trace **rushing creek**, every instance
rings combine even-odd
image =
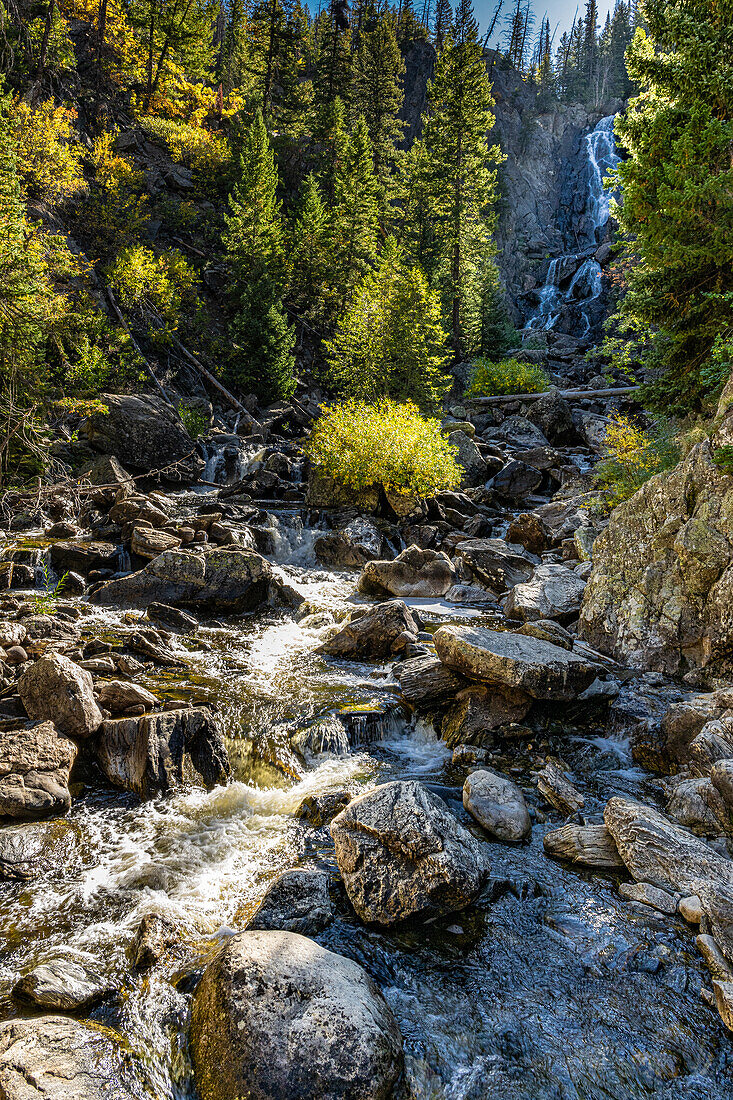
[[[435,787],[466,826],[481,835],[459,802],[464,773],[452,768],[450,753],[428,724],[411,722],[383,705],[398,690],[387,666],[336,662],[313,652],[353,600],[355,575],[324,572],[312,556],[313,535],[294,514],[280,516],[279,566],[307,600],[307,614],[272,613],[205,627],[171,642],[186,659],[186,668],[151,672],[143,683],[154,691],[212,705],[226,726],[233,769],[232,782],[211,792],[195,787],[147,804],[125,794],[80,792],[69,815],[83,842],[62,876],[3,887],[0,904],[3,950],[0,977],[3,1016],[18,1012],[9,994],[20,973],[53,952],[91,964],[120,993],[92,1016],[117,1028],[147,1067],[150,1095],[165,1100],[195,1097],[185,1042],[191,988],[220,940],[244,926],[274,872],[297,865],[336,869],[328,831],[305,824],[295,812],[306,795],[342,788],[356,790],[394,778],[416,778]],[[731,1044],[715,1012],[699,998],[703,969],[688,926],[618,898],[616,877],[567,869],[542,853],[543,815],[531,772],[549,751],[562,756],[586,795],[586,817],[596,822],[609,795],[624,792],[653,802],[657,796],[650,778],[632,765],[626,740],[599,726],[582,729],[554,721],[542,737],[507,744],[491,763],[518,781],[537,816],[531,843],[515,847],[490,842],[493,880],[476,905],[446,921],[384,933],[359,925],[332,875],[338,916],[318,941],[364,965],[384,991],[405,1037],[406,1079],[402,1096],[418,1100],[655,1098],[695,1100],[733,1096]],[[131,969],[127,952],[141,917],[152,910],[170,916],[184,937],[173,961],[141,979]],[[335,737],[296,775],[274,764],[290,733],[322,717],[352,736]],[[85,636],[120,639],[141,614],[85,609]],[[426,627],[487,612],[416,600]]]

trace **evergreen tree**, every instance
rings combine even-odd
[[[441,324],[440,303],[419,268],[409,266],[394,239],[390,237],[386,241],[377,266],[366,275],[356,290],[352,303],[340,321],[333,339],[326,344],[331,382],[346,396],[371,401],[386,396],[398,401],[413,401],[424,411],[434,411],[451,384],[443,369],[447,361],[446,336]]]
[[[436,10],[433,33],[433,39],[436,51],[440,52],[442,50],[446,36],[450,33],[452,25],[452,11],[449,0],[437,0],[436,5]]]
[[[351,39],[348,15],[348,4],[343,0],[330,0],[328,10],[320,14],[316,22],[316,51],[313,80],[315,108],[313,126],[313,136],[319,141],[324,132],[326,122],[331,116],[334,102],[337,98],[347,106],[351,80]]]
[[[437,60],[435,73],[428,90],[428,110],[424,131],[428,173],[432,188],[432,211],[435,230],[438,235],[442,266],[441,277],[454,352],[457,359],[470,347],[468,322],[473,306],[474,275],[491,249],[496,173],[489,164],[499,162],[499,148],[487,149],[487,133],[493,125],[491,88],[470,0],[460,0],[455,16],[454,37],[448,40]]]
[[[375,260],[377,250],[379,199],[379,185],[374,172],[372,150],[366,123],[361,117],[348,143],[343,163],[335,178],[335,203],[333,212],[331,233],[334,263],[334,279],[342,309],[347,304],[355,287],[362,279]]]
[[[145,54],[145,78],[143,94],[143,109],[147,114],[157,94],[168,65],[184,67],[190,76],[202,76],[213,67],[214,51],[212,28],[216,18],[216,0],[130,0],[127,14],[131,25],[138,31]]]
[[[277,197],[278,176],[261,111],[259,110],[247,132],[238,162],[238,178],[229,200],[230,212],[225,216],[226,230],[223,239],[234,276],[233,296],[235,315],[230,328],[234,349],[229,368],[229,376],[242,388],[251,390],[265,399],[290,396],[294,388],[293,331],[288,328],[281,300],[283,280],[283,234],[280,203]]]
[[[320,168],[319,177],[321,187],[328,203],[333,205],[336,189],[336,180],[342,171],[349,144],[348,136],[345,126],[345,111],[343,103],[337,96],[323,114],[319,161]]]
[[[328,278],[330,268],[329,251],[329,219],[315,175],[310,173],[303,184],[299,210],[290,235],[288,300],[297,314],[302,317],[307,317],[311,323],[320,327],[328,308],[330,289]]]
[[[351,101],[355,117],[362,116],[366,123],[372,147],[375,172],[380,182],[385,200],[392,190],[392,171],[396,153],[395,146],[404,132],[404,123],[398,118],[404,97],[401,82],[404,72],[404,65],[395,34],[393,19],[388,15],[383,15],[372,29],[365,29],[360,36],[358,49],[354,59]]]
[[[252,8],[249,23],[249,63],[253,78],[257,101],[264,118],[273,129],[295,132],[303,118],[305,107],[302,84],[303,58],[303,29],[300,18],[300,13],[296,11],[292,0],[262,0]]]
[[[733,326],[733,42],[733,23],[718,0],[645,0],[641,8],[650,33],[638,30],[628,54],[629,75],[641,86],[641,94],[616,124],[620,143],[627,154],[618,171],[625,201],[617,213],[633,257],[627,292],[621,304],[622,350],[657,377],[649,392],[658,408],[688,410],[721,380],[715,373],[717,338]]]
[[[598,102],[598,79],[599,73],[598,40],[598,9],[597,0],[586,0],[586,7],[584,25],[584,32],[581,67],[582,73],[582,86],[585,97],[588,101],[594,104]]]

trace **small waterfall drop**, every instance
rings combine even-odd
[[[602,241],[610,213],[610,196],[604,186],[605,177],[615,169],[621,158],[616,154],[613,128],[615,116],[610,115],[601,119],[593,130],[584,135],[587,163],[588,187],[582,233],[585,239],[583,251],[563,254],[550,260],[545,281],[538,293],[538,304],[525,326],[525,332],[554,330],[558,327],[581,339],[587,336],[592,326],[591,309],[602,293],[602,268],[594,254]]]

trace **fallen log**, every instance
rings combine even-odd
[[[628,395],[637,391],[640,386],[631,386],[592,390],[557,390],[559,397],[570,400],[577,399],[585,399],[604,398]],[[510,395],[497,395],[485,397],[465,398],[465,404],[474,405],[494,405],[512,402],[524,402],[538,400],[551,391],[547,390],[541,392]]]

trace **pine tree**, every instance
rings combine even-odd
[[[470,0],[460,0],[455,16],[454,39],[449,39],[437,60],[435,73],[428,90],[428,113],[425,121],[424,136],[432,192],[434,225],[439,238],[442,264],[442,281],[454,352],[459,359],[469,346],[469,316],[472,310],[471,292],[475,270],[491,250],[496,171],[489,166],[500,159],[499,149],[487,147],[487,133],[493,125],[491,90]]]
[[[379,185],[374,172],[372,150],[366,123],[361,117],[349,141],[343,163],[335,179],[335,203],[333,213],[331,234],[334,259],[334,279],[342,309],[347,304],[354,289],[374,262],[377,253],[379,198]]]
[[[648,391],[658,407],[688,410],[723,379],[715,376],[716,338],[733,328],[733,83],[733,23],[717,0],[645,0],[642,9],[650,34],[639,29],[628,53],[629,74],[639,83],[642,93],[616,125],[620,143],[628,157],[618,166],[624,201],[617,213],[623,230],[628,234],[632,261],[627,293],[621,304],[622,344],[627,357],[639,360],[657,379]]]
[[[229,213],[225,215],[226,228],[223,238],[229,260],[238,279],[244,282],[256,281],[262,275],[281,275],[283,255],[281,204],[277,196],[278,176],[262,113],[259,109],[253,122],[245,134],[242,150],[238,159],[238,177],[229,199]]]
[[[143,95],[143,111],[148,113],[166,74],[167,65],[184,67],[189,76],[202,76],[213,68],[214,46],[211,30],[216,17],[216,0],[130,0],[127,13],[130,23],[138,32],[145,54],[145,79]]]
[[[342,171],[349,143],[345,125],[345,111],[343,103],[337,96],[323,113],[320,145],[318,161],[320,166],[319,177],[321,187],[328,204],[332,205],[335,199],[336,179]]]
[[[329,247],[329,217],[315,176],[311,172],[303,183],[298,213],[290,234],[288,300],[296,314],[307,317],[310,323],[320,327],[328,310],[330,291],[328,276],[330,268]]]
[[[223,239],[234,276],[232,292],[235,314],[230,327],[233,347],[228,373],[236,384],[257,394],[265,400],[290,396],[295,388],[293,358],[294,332],[288,327],[281,299],[284,275],[283,254],[283,232],[280,203],[277,197],[278,178],[273,154],[260,110],[246,133],[238,164],[238,178],[229,200],[230,212],[225,216],[226,230]]]
[[[437,0],[433,34],[433,39],[436,51],[440,52],[442,50],[446,36],[450,33],[452,25],[452,11],[449,0]]]
[[[384,203],[392,190],[392,170],[396,154],[395,145],[402,136],[405,124],[398,118],[403,100],[402,81],[404,65],[395,34],[393,19],[388,15],[383,15],[372,29],[366,29],[360,36],[358,49],[354,58],[351,103],[355,117],[362,116],[366,123],[373,151],[374,169],[382,187]]]
[[[419,268],[409,266],[392,236],[385,243],[377,266],[366,275],[356,290],[352,303],[340,321],[333,339],[326,344],[331,382],[346,396],[371,401],[386,396],[398,401],[413,401],[424,411],[434,411],[451,384],[443,369],[447,361],[446,336],[441,324],[440,303]]]
[[[315,110],[313,124],[313,136],[319,141],[325,129],[325,121],[330,117],[334,102],[338,98],[347,107],[350,87],[352,55],[350,30],[348,16],[348,4],[343,0],[330,0],[329,9],[319,15],[315,25],[316,51],[313,80]]]
[[[305,106],[302,84],[303,56],[303,29],[300,16],[291,0],[260,0],[252,9],[249,21],[249,62],[257,98],[257,102],[268,125],[279,131],[295,132],[303,119]]]
[[[589,102],[595,104],[598,100],[598,7],[597,0],[586,0],[582,62],[582,78],[584,93]]]

